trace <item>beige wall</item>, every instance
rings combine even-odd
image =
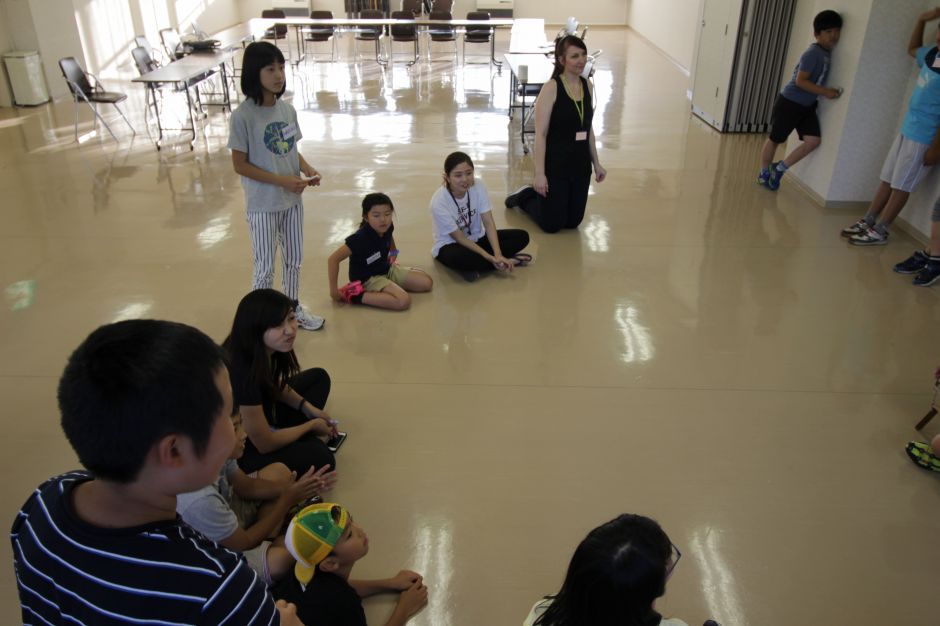
[[[692,67],[697,33],[699,29],[699,19],[701,0],[623,0],[626,16],[626,22],[631,28],[654,44],[686,70]]]

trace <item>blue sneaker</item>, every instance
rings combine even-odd
[[[912,281],[914,285],[926,287],[930,286],[940,280],[940,258],[936,257],[930,257],[923,269],[919,271]]]
[[[928,264],[928,255],[923,252],[924,251],[917,250],[907,259],[894,265],[893,270],[894,272],[902,274],[917,274]]]
[[[767,187],[771,175],[769,169],[764,168],[760,170],[757,179],[758,184]]]
[[[780,162],[771,163],[769,179],[766,186],[771,190],[775,191],[779,188],[781,179],[785,172],[776,169]]]

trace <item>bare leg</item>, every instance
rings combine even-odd
[[[433,281],[429,274],[421,270],[413,269],[408,272],[404,282],[403,288],[408,292],[430,292],[432,289]]]
[[[411,301],[410,296],[402,288],[395,284],[387,285],[381,292],[367,292],[362,295],[362,303],[366,305],[384,309],[404,311],[410,307]]]
[[[772,161],[777,148],[779,145],[768,138],[763,145],[761,152],[761,169],[768,169]]]
[[[931,230],[930,241],[928,247],[928,254],[935,257],[940,256],[940,222],[931,222]],[[940,434],[937,438],[933,441],[940,445]]]
[[[272,580],[276,581],[281,579],[291,572],[295,562],[294,558],[286,548],[282,545],[272,545],[267,549],[266,558],[269,572]]]
[[[890,184],[882,180],[866,212],[866,217],[877,218],[885,207],[892,192]]]
[[[910,192],[901,191],[896,189],[891,189],[890,195],[880,216],[879,223],[886,225],[890,225],[899,214],[904,207],[909,197]]]
[[[258,478],[274,482],[283,483],[293,479],[292,471],[283,463],[277,462],[264,467],[258,471]],[[263,518],[274,505],[274,501],[266,501],[259,506],[257,517],[258,519]]]
[[[814,150],[820,145],[821,141],[820,137],[816,136],[805,136],[803,142],[789,154],[784,158],[783,162],[788,168],[794,165]]]

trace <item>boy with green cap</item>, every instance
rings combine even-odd
[[[367,626],[361,598],[387,592],[400,592],[399,601],[385,626],[402,626],[427,603],[427,590],[421,575],[409,570],[402,570],[392,578],[376,580],[355,580],[349,578],[354,564],[368,553],[369,543],[366,533],[352,521],[352,517],[344,507],[334,503],[318,503],[306,507],[296,514],[286,532],[286,546],[296,560],[295,577],[289,577],[274,589],[274,596],[297,604],[298,617],[305,622],[319,626]]]

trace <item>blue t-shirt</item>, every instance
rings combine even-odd
[[[920,47],[916,54],[916,62],[919,68],[917,81],[909,101],[908,109],[901,128],[901,134],[911,140],[923,144],[930,144],[933,140],[940,122],[940,68],[933,68],[932,66],[937,56],[937,47]]]
[[[800,88],[796,84],[796,79],[799,72],[808,72],[810,81],[819,86],[825,86],[830,64],[831,53],[815,42],[803,53],[796,67],[790,80],[781,92],[782,96],[803,106],[812,106],[818,98],[817,94],[811,93]]]
[[[386,276],[390,270],[389,255],[394,227],[393,223],[384,235],[380,235],[367,224],[363,224],[358,231],[345,239],[345,243],[352,253],[349,260],[349,280],[365,282],[374,276]]]

